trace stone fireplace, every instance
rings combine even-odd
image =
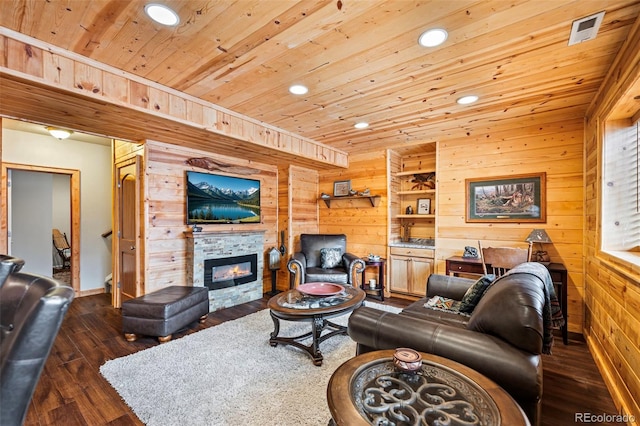
[[[263,249],[264,245],[263,238],[264,231],[227,231],[223,232],[186,232],[187,240],[187,285],[202,286],[209,288],[209,308],[210,312],[259,299],[263,296],[263,273],[264,263]]]

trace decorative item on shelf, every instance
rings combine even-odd
[[[422,365],[422,357],[420,353],[412,349],[406,348],[397,348],[394,353],[393,361],[396,371],[404,373],[416,373],[421,369]]]
[[[411,188],[411,190],[416,190],[435,189],[435,172],[431,172],[433,173],[413,174],[414,178],[410,182],[414,184]]]
[[[375,255],[371,253],[368,255],[368,259],[371,261],[379,261],[381,257],[379,255]]]
[[[322,194],[321,192],[321,198],[324,199],[328,199],[332,197],[328,194],[323,192]]]
[[[376,279],[370,279],[369,282],[369,288],[372,289],[376,289],[377,284]]]
[[[277,291],[277,272],[281,267],[281,258],[280,251],[273,246],[268,252],[269,262],[269,268],[271,271],[271,277],[272,287],[271,291],[266,294],[273,296],[281,291]]]
[[[413,214],[414,211],[412,206],[410,205],[406,207],[405,212],[407,214]]]
[[[357,191],[353,189],[350,189],[349,191],[349,195],[354,196],[357,194]]]
[[[350,192],[351,188],[351,182],[350,180],[346,180],[344,181],[335,181],[334,184],[334,195],[335,197],[344,196],[348,196]]]
[[[478,258],[478,251],[475,247],[469,246],[465,246],[464,252],[462,257],[465,258]]]
[[[285,231],[281,231],[280,233],[281,239],[281,244],[279,248],[279,250],[282,256],[285,256],[286,252],[285,239]]]
[[[358,195],[361,196],[368,196],[372,195],[370,193],[370,189],[368,188],[367,187],[364,191],[358,192]]]
[[[526,242],[537,243],[540,245],[540,250],[533,253],[532,257],[532,261],[535,261],[547,265],[550,263],[550,258],[547,252],[543,250],[542,244],[548,244],[552,243],[552,241],[544,229],[533,229],[525,240]]]
[[[417,202],[417,213],[420,214],[430,214],[431,200],[428,198],[424,198],[422,199],[418,199]]]

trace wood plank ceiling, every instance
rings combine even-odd
[[[161,2],[175,9],[181,18],[177,27],[164,27],[149,20],[143,11],[146,1],[98,0],[9,0],[0,2],[0,25],[289,131],[348,152],[395,148],[405,150],[438,140],[471,136],[478,139],[490,126],[494,132],[529,123],[532,113],[569,118],[583,116],[628,32],[640,13],[640,1],[618,0],[442,0],[420,1],[327,0],[315,1],[267,0],[168,0]],[[607,11],[596,39],[568,47],[572,21],[601,11]],[[435,27],[445,28],[449,33],[446,43],[436,48],[423,48],[416,42],[423,31]],[[456,105],[456,98],[469,94],[479,95],[480,101],[468,106]],[[288,87],[296,82],[308,86],[308,95],[290,95]],[[352,126],[360,120],[371,124],[361,131]]]

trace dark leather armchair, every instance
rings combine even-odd
[[[301,234],[300,239],[301,251],[293,254],[287,265],[290,272],[290,288],[294,288],[299,285],[310,282],[328,282],[358,286],[358,278],[366,266],[364,261],[357,256],[346,252],[346,234]],[[340,263],[333,267],[323,267],[321,249],[335,249],[340,251]]]
[[[51,278],[27,273],[18,272],[24,263],[21,259],[0,255],[0,392],[0,425],[19,425],[23,423],[34,391],[68,307],[74,296],[74,292],[72,288]]]

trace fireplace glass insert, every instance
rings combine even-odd
[[[213,290],[231,287],[255,281],[257,278],[257,254],[247,255],[204,260],[204,284],[209,290]]]

